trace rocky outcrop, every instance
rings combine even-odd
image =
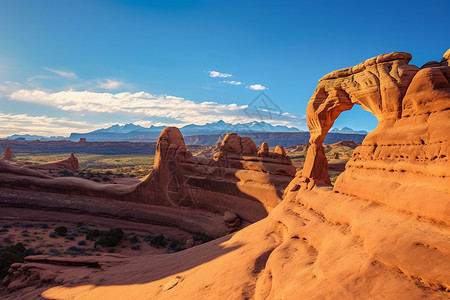
[[[10,160],[14,158],[15,156],[14,152],[11,150],[9,145],[7,145],[1,158],[0,159],[1,160]]]
[[[64,169],[74,171],[78,171],[79,167],[79,163],[77,158],[74,155],[74,153],[71,153],[70,157],[64,160],[52,162],[44,164],[32,165],[28,166],[31,168],[41,169],[50,170]]]
[[[450,151],[450,69],[445,55],[440,64],[433,63],[427,64],[421,69],[408,63],[412,55],[401,52],[397,52],[378,56],[354,67],[332,72],[322,78],[308,105],[307,112],[307,119],[311,134],[310,145],[304,168],[296,183],[310,189],[314,184],[329,184],[327,163],[322,144],[325,136],[341,112],[350,109],[356,104],[373,113],[379,120],[377,128],[366,137],[361,146],[357,147],[351,160],[347,163],[345,172],[338,178],[334,190],[344,194],[353,195],[392,206],[435,221],[449,223],[450,206],[448,202],[450,191],[450,165],[448,156]]]
[[[253,222],[266,216],[268,212],[280,202],[283,191],[295,174],[295,168],[282,147],[277,147],[274,152],[270,152],[267,144],[263,144],[260,151],[249,137],[242,138],[235,133],[228,133],[220,145],[219,150],[212,159],[201,157],[194,157],[186,148],[183,137],[178,129],[174,127],[168,127],[162,132],[158,142],[153,171],[141,184],[137,186],[135,191],[124,198],[128,201],[136,201],[155,205],[197,207],[219,212],[232,211],[244,220]]]

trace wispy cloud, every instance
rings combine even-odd
[[[14,134],[26,134],[46,136],[67,136],[73,132],[88,132],[102,127],[106,127],[112,125],[111,123],[94,124],[85,122],[73,121],[63,118],[58,118],[43,116],[32,116],[25,114],[5,114],[0,112],[0,122],[2,125],[2,130],[0,136],[1,139]]]
[[[136,118],[147,118],[155,117],[167,119],[169,123],[188,124],[203,124],[220,120],[232,123],[243,122],[256,121],[246,113],[247,105],[227,104],[222,104],[215,102],[196,102],[179,97],[164,95],[153,95],[145,92],[131,93],[127,92],[123,93],[101,93],[85,91],[80,92],[71,90],[52,93],[40,90],[28,90],[22,89],[11,93],[10,98],[17,101],[36,103],[58,108],[65,111],[73,111],[87,113],[117,113]],[[275,125],[280,125],[297,126],[305,122],[302,118],[291,114],[284,114],[279,116],[275,120],[265,119],[264,121],[270,122]]]
[[[58,70],[50,68],[45,68],[46,70],[54,73],[62,77],[74,79],[76,79],[78,78],[76,74],[74,72]]]
[[[264,90],[268,89],[268,88],[260,84],[253,84],[255,85],[250,85],[246,87],[253,90]]]
[[[243,83],[239,81],[222,81],[219,83],[223,83],[233,85],[240,85]]]
[[[223,73],[215,71],[210,71],[208,72],[210,77],[214,77],[225,78],[233,76],[231,74]]]
[[[103,89],[112,90],[117,89],[125,85],[124,84],[123,82],[122,82],[109,79],[105,79],[107,80],[103,82],[99,82],[98,87]]]

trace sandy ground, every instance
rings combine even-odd
[[[165,253],[169,251],[168,247],[171,243],[183,246],[190,235],[186,232],[175,228],[115,219],[62,212],[40,210],[20,208],[0,207],[0,246],[8,246],[20,242],[27,248],[30,254],[40,254],[56,256],[101,255],[105,253],[116,253],[128,256],[138,256],[144,253],[149,254]],[[86,240],[86,229],[106,231],[112,228],[121,228],[124,232],[124,237],[121,243],[115,247],[94,246],[95,241]],[[161,233],[166,239],[165,246],[155,247],[150,245],[151,239]],[[52,234],[55,228],[65,225],[68,229],[67,235],[63,236]]]

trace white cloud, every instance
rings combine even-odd
[[[232,76],[231,74],[216,72],[218,71],[209,71],[209,76],[212,77],[218,77],[223,78],[230,77]]]
[[[233,85],[241,85],[242,83],[243,82],[235,81],[222,81],[219,83],[223,83]]]
[[[78,78],[76,74],[74,72],[58,70],[50,68],[45,68],[45,69],[58,75],[64,77],[74,79]]]
[[[264,90],[268,89],[268,88],[260,84],[253,84],[255,85],[250,85],[246,87],[253,90]]]
[[[104,89],[112,90],[117,89],[123,86],[125,84],[122,82],[109,79],[106,79],[106,82],[99,82],[98,87]]]
[[[40,90],[28,90],[22,89],[11,93],[10,98],[17,101],[42,104],[60,109],[66,111],[74,111],[84,113],[118,113],[135,119],[140,118],[148,119],[152,117],[164,118],[165,125],[171,123],[180,126],[186,124],[203,124],[220,120],[231,123],[239,123],[255,121],[266,121],[276,125],[297,126],[304,123],[304,119],[295,115],[289,114],[278,115],[272,119],[257,120],[248,115],[247,105],[227,104],[222,104],[215,102],[202,102],[198,103],[184,98],[165,95],[154,95],[144,92],[131,93],[127,92],[123,93],[101,93],[85,91],[75,91],[71,90],[52,93]]]
[[[2,128],[0,139],[15,134],[26,134],[46,136],[67,136],[73,132],[88,132],[103,127],[107,127],[113,124],[110,123],[92,124],[85,122],[73,121],[63,118],[56,118],[44,116],[32,116],[25,114],[5,114],[0,112],[0,121]]]

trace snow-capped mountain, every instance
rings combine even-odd
[[[329,131],[330,132],[336,133],[351,134],[368,134],[368,132],[364,130],[355,130],[351,128],[347,127],[342,127],[344,128],[334,128]]]

